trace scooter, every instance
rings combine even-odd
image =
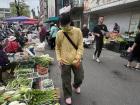
[[[85,48],[90,48],[90,47],[94,42],[94,38],[95,40],[94,34],[93,36],[90,32],[87,38],[83,38],[83,43]]]

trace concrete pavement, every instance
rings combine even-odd
[[[81,88],[82,91],[80,95],[76,95],[74,92],[72,97],[73,101],[73,105],[140,105],[140,93],[139,95],[140,87],[140,71],[136,71],[130,70],[124,67],[123,65],[127,63],[127,60],[120,58],[120,55],[111,51],[103,50],[102,57],[101,56],[102,63],[100,64],[92,60],[93,49],[85,49],[84,59],[83,61],[83,65],[85,72],[85,79]],[[51,74],[50,72],[51,77],[54,81],[55,86],[61,88],[62,100],[61,105],[65,105],[63,101],[63,96],[61,84],[61,75],[59,67],[58,68],[56,60],[50,68],[51,72]],[[48,53],[53,57],[55,57],[55,55],[54,51],[52,51],[48,50],[47,53]]]

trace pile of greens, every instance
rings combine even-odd
[[[5,103],[4,105],[9,105],[9,103],[15,103],[13,102],[20,103],[27,103],[27,105],[60,105],[59,102],[59,97],[55,89],[51,90],[32,90],[27,87],[24,86],[15,91],[10,91],[6,92],[1,95],[0,96],[0,104],[2,105],[4,103]]]
[[[57,105],[58,104],[57,101],[58,101],[58,97],[55,90],[43,90],[45,91],[37,90],[33,90],[29,92],[26,94],[26,97],[29,97],[29,105],[44,105],[45,104],[46,105]],[[56,104],[54,103],[57,103]]]
[[[21,87],[22,86],[26,86],[31,87],[32,81],[33,80],[22,77],[19,77],[19,78],[12,80],[14,81],[9,81],[6,87],[8,89],[17,89]]]
[[[39,64],[43,67],[48,67],[49,64],[53,62],[51,61],[55,60],[47,54],[46,55],[38,56],[32,58],[32,61],[33,59],[35,63],[38,64]]]
[[[21,75],[25,74],[28,74],[33,72],[34,71],[30,68],[21,68],[18,70],[16,70],[16,74],[20,74],[18,75],[23,74]]]

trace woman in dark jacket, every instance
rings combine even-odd
[[[133,68],[138,69],[140,69],[140,23],[138,26],[138,32],[136,36],[135,41],[133,45],[133,46],[128,49],[128,52],[130,52],[130,55],[128,60],[128,64],[125,66],[130,67],[132,67],[132,61],[135,60],[137,61],[137,65]]]
[[[2,72],[5,72],[7,70],[11,70],[10,73],[11,76],[15,75],[14,74],[14,70],[16,66],[16,63],[15,62],[11,63],[10,62],[7,55],[3,50],[3,47],[0,43],[0,83],[3,83],[4,85],[4,81],[2,79]]]

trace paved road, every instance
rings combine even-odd
[[[126,60],[119,57],[119,54],[105,50],[103,52],[102,58],[102,62],[103,63],[99,64],[92,60],[92,57],[93,49],[86,49],[85,52],[83,63],[84,68],[85,72],[85,79],[81,88],[82,89],[82,93],[79,95],[75,95],[77,94],[73,93],[73,105],[140,105],[140,71],[134,71],[126,69],[123,65],[126,63]],[[57,65],[56,60],[53,65],[51,67],[51,77],[54,81],[54,83],[56,86],[61,88],[61,92],[62,94],[61,82],[60,71]],[[47,51],[50,55],[54,57],[55,56],[54,51]],[[65,105],[63,101],[63,97],[62,100],[62,105]]]

